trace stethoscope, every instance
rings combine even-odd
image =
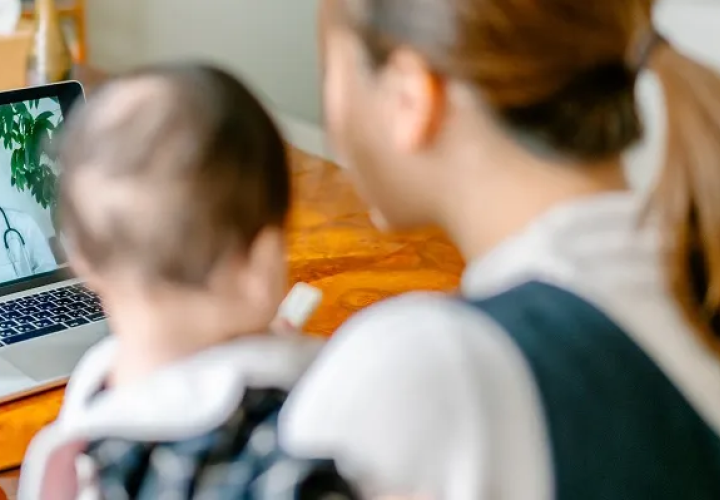
[[[21,277],[21,273],[18,269],[18,265],[15,260],[12,258],[10,246],[10,239],[13,235],[17,237],[22,247],[24,256],[27,260],[26,248],[26,244],[23,236],[18,230],[11,226],[9,219],[4,209],[0,206],[0,211],[6,227],[3,233],[3,241],[6,253],[9,260],[17,277]]]

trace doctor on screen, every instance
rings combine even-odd
[[[57,264],[47,239],[38,225],[30,215],[20,211],[0,207],[0,257],[0,285],[6,282],[28,277],[37,274],[57,270]]]

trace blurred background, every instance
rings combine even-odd
[[[320,0],[87,0],[88,40],[88,55],[91,62],[104,70],[115,71],[145,63],[185,57],[204,57],[223,64],[245,75],[250,82],[291,125],[307,150],[324,153],[321,128],[320,84],[316,46],[316,11]],[[720,0],[659,0],[656,15],[658,26],[663,33],[695,55],[720,67]],[[654,171],[662,155],[663,112],[659,90],[651,77],[646,77],[640,86],[643,109],[648,118],[647,144],[628,155],[628,175],[634,186],[644,189],[651,185]]]
[[[119,71],[142,64],[190,57],[208,59],[241,73],[273,108],[300,143],[312,152],[324,153],[324,146],[319,127],[321,116],[318,59],[316,52],[316,11],[320,0],[85,0],[87,4],[88,44],[88,59],[91,64],[108,72]]]
[[[321,126],[320,83],[316,45],[316,12],[320,0],[56,0],[68,23],[71,43],[87,64],[109,73],[120,72],[142,64],[190,57],[208,59],[243,75],[274,110],[291,135],[291,140],[302,148],[321,155],[327,155]],[[675,42],[696,56],[714,64],[720,69],[720,0],[658,0],[656,16],[659,29]],[[632,183],[642,189],[650,185],[654,168],[661,156],[663,117],[660,93],[652,77],[645,77],[639,89],[649,131],[646,143],[628,156],[628,172]],[[32,9],[33,0],[24,1],[26,8]]]

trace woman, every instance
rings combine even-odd
[[[453,239],[469,263],[462,280],[462,299],[426,294],[405,295],[364,311],[340,329],[326,353],[298,390],[284,419],[286,445],[299,453],[334,457],[368,494],[450,499],[720,499],[720,123],[720,82],[713,72],[677,52],[652,26],[652,0],[606,0],[600,3],[571,0],[337,0],[326,4],[325,104],[332,141],[364,197],[389,227],[405,229],[436,223]],[[667,165],[648,204],[628,190],[619,157],[642,136],[634,90],[639,72],[653,70],[664,86],[668,110]]]

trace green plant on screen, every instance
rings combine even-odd
[[[11,185],[21,192],[28,191],[40,206],[51,211],[54,217],[56,206],[58,177],[51,165],[54,159],[52,141],[60,114],[58,100],[52,99],[58,106],[58,111],[44,111],[38,114],[31,113],[41,105],[39,100],[16,103],[0,106],[0,143],[6,150],[11,151]]]

